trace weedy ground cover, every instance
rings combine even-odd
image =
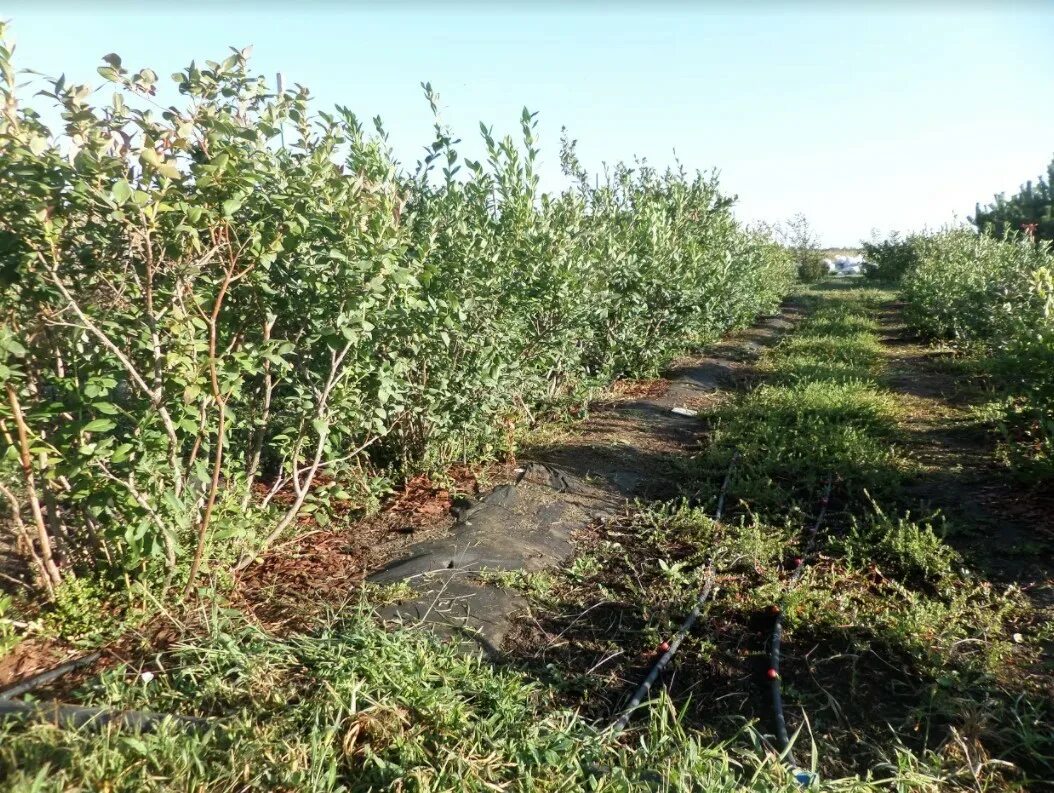
[[[553,688],[412,632],[388,633],[353,606],[343,617],[330,620],[312,635],[277,638],[222,612],[206,616],[204,636],[149,667],[158,674],[149,683],[125,669],[106,674],[82,695],[85,702],[219,718],[214,729],[189,735],[174,723],[151,735],[92,734],[51,728],[5,729],[0,744],[0,770],[8,789],[33,791],[83,789],[130,791],[174,789],[339,791],[346,790],[488,791],[497,789],[622,791],[648,789],[740,790],[745,767],[772,790],[793,790],[779,765],[746,747],[730,747],[687,731],[673,707],[657,707],[651,726],[632,747],[609,741],[574,709],[558,701]]]

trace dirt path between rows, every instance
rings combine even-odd
[[[951,351],[929,344],[903,323],[901,304],[894,302],[881,314],[882,341],[888,364],[883,383],[896,397],[904,410],[901,425],[908,452],[921,468],[907,485],[906,501],[924,511],[939,512],[948,518],[951,529],[946,540],[962,553],[970,564],[995,584],[1020,586],[1037,606],[1054,610],[1054,495],[1016,480],[996,459],[997,437],[973,409],[986,400],[983,384],[967,372]]]

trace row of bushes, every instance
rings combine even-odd
[[[876,277],[900,280],[910,323],[932,337],[950,339],[981,352],[987,368],[1005,395],[1003,417],[1015,464],[1046,478],[1054,474],[1054,251],[1050,242],[1034,242],[1024,235],[1001,238],[962,229],[896,239],[868,247],[867,255]]]
[[[682,347],[706,341],[775,307],[794,276],[785,248],[736,222],[713,177],[618,166],[596,187],[577,161],[573,142],[565,139],[560,156],[572,186],[556,195],[538,189],[535,116],[523,111],[521,144],[482,128],[485,161],[461,160],[451,134],[437,118],[434,141],[414,170],[396,164],[380,123],[369,133],[347,108],[312,113],[303,87],[277,94],[248,69],[244,52],[172,75],[185,106],[155,107],[157,75],[149,69],[131,72],[112,54],[98,71],[112,86],[112,102],[95,108],[90,88],[56,79],[43,88],[65,123],[57,135],[19,97],[9,48],[0,35],[0,329],[1,428],[6,445],[0,476],[5,514],[48,592],[72,571],[130,574],[191,590],[201,563],[241,564],[311,512],[323,524],[334,498],[360,504],[386,477],[499,448],[532,413],[618,376],[652,373]]]
[[[888,239],[862,243],[865,264],[864,275],[871,280],[888,283],[899,283],[903,276],[913,268],[917,262],[917,256],[919,235],[902,236],[894,231]]]

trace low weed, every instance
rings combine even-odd
[[[845,534],[832,539],[832,549],[844,558],[848,565],[859,568],[874,566],[895,574],[900,581],[917,586],[929,586],[939,590],[955,579],[955,568],[961,561],[956,551],[944,542],[942,534],[937,533],[930,522],[916,523],[905,517],[892,519],[879,512],[861,519],[852,516],[849,529]]]
[[[12,604],[12,600],[11,596],[4,594],[0,594],[0,657],[6,655],[19,641],[18,631],[12,621],[8,616]]]

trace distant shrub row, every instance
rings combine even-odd
[[[1023,234],[1001,239],[964,229],[892,240],[868,248],[867,255],[879,277],[900,277],[910,323],[930,336],[951,339],[980,352],[1005,396],[1002,416],[1015,463],[1046,478],[1054,474],[1054,253],[1050,242],[1035,243]]]

